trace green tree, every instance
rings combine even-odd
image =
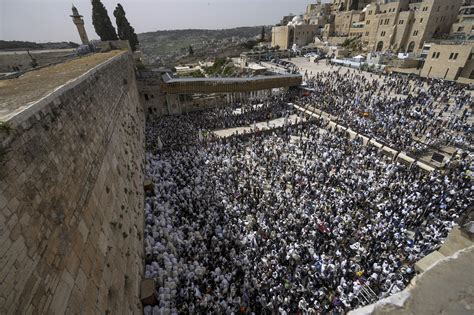
[[[117,35],[115,29],[112,24],[108,15],[107,11],[105,7],[100,0],[92,0],[92,21],[96,32],[102,41],[113,40],[118,40]]]
[[[265,28],[263,25],[261,31],[260,41],[263,42],[265,41]]]
[[[117,6],[114,11],[114,15],[116,19],[117,29],[118,33],[118,37],[123,40],[128,40],[133,51],[137,50],[138,44],[138,39],[134,29],[130,24],[127,19],[123,8],[121,4],[117,4]]]
[[[194,51],[191,45],[190,44],[188,51],[189,55],[193,55],[194,53]]]

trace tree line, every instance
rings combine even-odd
[[[115,40],[121,39],[122,40],[128,40],[133,51],[135,51],[138,47],[138,39],[134,29],[127,20],[125,12],[121,4],[118,4],[113,13],[116,19],[117,33],[112,23],[105,7],[100,0],[92,0],[92,21],[96,32],[102,41]]]

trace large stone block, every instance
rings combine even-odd
[[[418,272],[424,272],[435,264],[442,259],[446,257],[440,253],[441,252],[435,251],[420,260],[415,264],[415,270]]]
[[[439,250],[440,253],[445,256],[451,256],[456,252],[460,250],[468,247],[474,245],[474,242],[470,239],[468,235],[462,232],[459,226],[455,226],[452,230]]]

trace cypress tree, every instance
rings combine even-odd
[[[263,42],[265,41],[265,28],[263,25],[262,27],[260,41]]]
[[[125,16],[125,12],[121,4],[117,4],[117,6],[114,11],[114,15],[116,19],[118,34],[119,38],[123,40],[128,40],[132,50],[135,51],[138,46],[138,39],[134,29],[130,24]]]
[[[194,51],[191,45],[190,45],[188,49],[188,51],[189,55],[193,55],[194,53]]]
[[[96,32],[102,41],[113,40],[118,40],[117,35],[115,29],[112,24],[108,15],[107,11],[105,7],[100,0],[92,0],[92,21]]]

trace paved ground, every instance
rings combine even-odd
[[[232,135],[237,132],[240,134],[250,132],[253,130],[253,126],[243,126],[245,127],[240,127],[224,129],[216,130],[213,131],[217,136],[222,137],[227,137]],[[256,123],[256,128],[260,130],[264,130],[279,127],[284,125],[285,119],[283,118],[277,118],[279,119],[268,120],[270,121]],[[297,115],[290,115],[288,121],[289,122],[295,122],[297,118]]]
[[[0,80],[0,121],[6,121],[18,113],[30,106],[32,102],[39,100],[70,81],[82,75],[96,66],[115,56],[122,53],[122,51],[112,51],[107,53],[99,53],[72,60],[52,66],[33,71],[28,72],[18,78],[5,80]]]

